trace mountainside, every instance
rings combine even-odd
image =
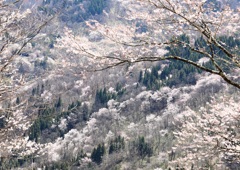
[[[4,82],[10,81],[9,77],[14,80],[21,80],[14,84],[16,90],[10,98],[0,104],[0,109],[3,116],[0,116],[0,169],[77,169],[128,170],[141,169],[145,170],[184,169],[229,169],[236,170],[240,168],[239,147],[240,131],[239,127],[240,109],[240,91],[218,75],[202,70],[201,66],[210,71],[221,67],[223,73],[236,82],[240,82],[240,69],[235,65],[227,65],[228,60],[225,51],[209,44],[211,40],[195,34],[189,30],[191,37],[186,34],[181,34],[169,40],[182,42],[161,47],[157,40],[165,40],[165,36],[142,40],[137,36],[144,36],[153,30],[142,20],[131,20],[126,17],[129,12],[128,5],[136,5],[131,1],[87,0],[55,1],[57,0],[29,1],[25,0],[23,4],[26,8],[30,7],[34,17],[42,19],[56,15],[50,23],[37,33],[18,55],[12,64],[15,71],[5,77]],[[134,35],[128,34],[131,40],[146,44],[152,51],[140,47],[134,54],[125,55],[119,51],[130,51],[136,44],[132,43],[124,48],[120,46],[125,43],[125,36],[113,37],[115,33],[108,29],[109,25],[113,28],[120,29],[120,33],[128,32],[120,27],[123,25],[134,30]],[[223,30],[217,38],[221,43],[222,47],[227,48],[238,60],[240,44],[239,33],[225,35]],[[144,60],[133,62],[123,62],[129,59],[131,55],[141,55],[152,56],[157,54],[165,57],[180,56],[195,63],[194,65],[170,58],[166,60]],[[106,54],[107,58],[113,61],[118,60],[123,63],[114,65],[98,70],[100,64],[112,64],[107,60],[97,60],[103,56],[98,54]],[[215,63],[214,57],[209,59],[206,53],[196,52],[203,49],[225,61]],[[74,41],[70,41],[71,48],[64,44],[65,33],[78,40],[79,44]],[[216,5],[216,10],[220,10],[222,1],[208,0],[206,5]],[[94,27],[97,22],[105,24],[106,34],[102,34],[101,30]],[[236,10],[240,0],[230,1],[231,8]],[[117,45],[116,52],[114,44],[108,41],[113,39]],[[87,54],[79,53],[76,46]],[[162,30],[162,35],[171,36]],[[158,49],[152,46],[158,44]],[[87,55],[93,57],[88,60]]]

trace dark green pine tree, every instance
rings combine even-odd
[[[17,105],[21,104],[20,103],[20,99],[21,98],[17,97],[16,102]]]
[[[60,108],[62,105],[62,101],[61,97],[59,97],[57,103],[55,105],[56,108]]]
[[[141,159],[144,159],[147,155],[148,157],[152,156],[153,152],[153,150],[150,144],[145,142],[145,138],[143,137],[139,137],[137,142],[136,145],[137,153],[139,157],[140,155]]]
[[[104,144],[99,144],[98,147],[93,149],[91,156],[92,161],[98,164],[101,164],[102,162],[102,157],[104,156],[105,152],[105,148]]]
[[[89,119],[89,109],[87,104],[85,102],[82,107],[83,119],[84,121],[88,121]]]
[[[88,12],[93,15],[97,14],[101,14],[106,5],[106,0],[90,0],[89,9],[88,7]]]
[[[138,82],[141,83],[143,78],[143,71],[141,70],[139,74],[139,77]]]
[[[109,154],[112,154],[114,152],[118,152],[124,149],[125,147],[124,137],[119,136],[117,137],[113,140],[110,141],[109,152]]]
[[[32,96],[35,96],[36,92],[36,88],[33,88],[32,91]]]

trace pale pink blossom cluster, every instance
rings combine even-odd
[[[235,97],[223,96],[218,98],[213,98],[211,102],[205,107],[201,107],[199,111],[194,111],[188,107],[186,111],[180,114],[176,117],[176,121],[181,123],[183,125],[178,129],[180,130],[174,134],[177,138],[177,143],[174,148],[174,151],[176,155],[176,159],[172,161],[172,164],[181,166],[186,168],[195,167],[203,167],[207,165],[217,168],[219,164],[236,163],[240,163],[240,137],[239,133],[240,107],[239,103],[240,101],[240,97]]]
[[[6,157],[10,155],[20,156],[28,154],[32,154],[36,152],[41,147],[34,143],[30,143],[27,139],[23,137],[24,132],[26,132],[31,125],[29,120],[24,113],[26,101],[21,101],[21,103],[16,105],[12,101],[16,100],[15,94],[18,89],[18,85],[23,82],[23,78],[21,76],[17,77],[16,72],[17,71],[13,63],[17,53],[22,48],[28,45],[23,43],[27,40],[28,32],[25,31],[31,29],[22,25],[27,17],[31,14],[31,10],[27,9],[22,11],[17,7],[16,3],[10,2],[11,1],[0,0],[0,65],[0,116],[6,123],[5,128],[1,128],[0,133],[0,157]],[[12,105],[10,108],[5,107],[7,104]],[[4,76],[7,74],[9,76]]]

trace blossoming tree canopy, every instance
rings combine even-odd
[[[210,1],[202,0],[197,1],[189,0],[120,0],[116,2],[121,9],[118,13],[114,9],[108,12],[104,11],[105,17],[105,22],[100,22],[96,20],[87,20],[85,26],[87,30],[87,34],[77,34],[66,28],[65,34],[59,39],[59,47],[68,49],[68,51],[81,57],[82,61],[87,62],[80,67],[85,69],[100,70],[119,65],[136,63],[146,61],[158,61],[171,59],[185,62],[208,72],[221,76],[226,82],[231,84],[236,87],[240,88],[239,82],[230,76],[230,72],[239,71],[240,64],[239,49],[239,45],[230,46],[225,41],[223,37],[233,37],[234,41],[239,41],[239,9],[232,9],[227,2]],[[177,46],[186,49],[199,55],[196,61],[177,54],[169,53],[169,48],[173,48]],[[207,66],[197,61],[202,61],[203,58],[207,60],[210,66]],[[89,35],[93,33],[98,36],[97,40],[90,39]],[[200,43],[195,42],[200,36],[204,40]],[[228,68],[232,71],[227,72]]]
[[[189,108],[184,112],[175,117],[176,121],[182,123],[181,129],[179,129],[179,132],[174,133],[178,140],[178,141],[174,148],[174,152],[183,151],[184,156],[176,159],[171,163],[176,163],[185,167],[188,167],[194,165],[198,167],[205,162],[209,162],[210,165],[215,166],[223,161],[228,163],[239,162],[240,157],[239,156],[240,151],[239,138],[239,130],[238,126],[239,122],[239,114],[240,110],[239,105],[239,97],[233,98],[228,97],[230,96],[223,96],[217,99],[213,98],[211,102],[204,108],[200,108],[199,112],[194,111]]]
[[[20,156],[19,146],[26,147],[28,140],[27,138],[23,137],[24,131],[26,131],[31,124],[25,122],[24,117],[24,110],[27,106],[27,100],[20,101],[18,97],[16,104],[12,104],[13,99],[17,97],[18,89],[24,84],[26,88],[27,86],[25,83],[21,74],[17,74],[17,69],[16,58],[20,56],[23,51],[30,43],[51,20],[52,18],[47,17],[39,19],[40,15],[36,16],[36,15],[32,13],[30,9],[22,9],[20,4],[24,1],[19,0],[9,1],[4,0],[0,0],[0,117],[2,125],[0,132],[1,137],[0,142],[1,147],[0,152],[1,157],[6,157],[10,155],[19,154]],[[15,134],[14,131],[16,129],[21,129],[21,132]],[[30,152],[34,152],[37,150],[35,149]]]

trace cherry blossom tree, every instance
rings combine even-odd
[[[23,75],[17,73],[16,58],[21,56],[21,54],[28,45],[53,18],[44,18],[36,14],[32,14],[30,9],[26,9],[22,8],[22,1],[20,0],[8,1],[4,0],[0,0],[0,69],[0,120],[1,124],[0,131],[0,157],[15,156],[19,154],[20,155],[25,152],[32,152],[31,150],[25,148],[31,148],[30,145],[33,146],[33,144],[29,144],[27,139],[22,137],[30,125],[30,122],[27,122],[26,117],[24,114],[24,110],[26,109],[27,99],[23,101],[18,100],[16,103],[17,91],[22,87],[26,86]],[[34,148],[33,151],[34,152],[39,149]]]
[[[66,49],[68,53],[80,56],[83,62],[79,66],[85,69],[96,70],[101,70],[120,65],[137,63],[147,61],[151,62],[165,60],[179,60],[211,73],[221,76],[226,82],[240,89],[240,83],[231,73],[235,72],[239,72],[240,63],[239,52],[239,47],[230,47],[219,37],[223,35],[239,38],[239,8],[234,9],[230,8],[227,2],[223,1],[214,1],[200,0],[196,1],[192,0],[122,0],[116,2],[121,12],[117,13],[104,11],[105,15],[105,23],[94,20],[87,20],[85,26],[88,30],[86,34],[82,33],[78,34],[67,28],[65,33],[59,41],[59,47]],[[177,47],[181,47],[201,56],[198,61],[191,60],[183,56],[175,55],[166,55],[168,52],[168,47]],[[206,42],[205,46],[196,43],[196,39],[200,37]],[[186,41],[178,37],[185,34],[188,38]],[[202,61],[209,61],[211,67],[205,66]],[[226,67],[231,69],[230,73],[225,72]],[[88,38],[94,34],[96,39]]]
[[[13,88],[13,84],[20,85],[23,81],[22,77],[15,78],[17,69],[14,66],[14,62],[15,58],[19,57],[25,48],[42,29],[47,23],[50,20],[41,22],[33,20],[40,19],[35,16],[31,14],[31,10],[29,9],[24,10],[17,6],[21,5],[22,1],[18,0],[11,2],[1,0],[0,3],[1,22],[0,23],[0,65],[0,74],[1,78],[0,83],[0,101],[5,100],[12,96]]]
[[[196,112],[188,108],[181,114],[175,117],[176,122],[183,124],[175,134],[177,138],[177,144],[173,148],[172,155],[174,152],[176,159],[172,161],[171,160],[171,164],[176,166],[177,165],[188,169],[192,167],[193,169],[203,167],[210,167],[214,169],[218,169],[225,166],[239,166],[240,160],[240,147],[239,124],[240,116],[239,97],[230,97],[226,95],[217,98],[213,98],[211,102],[205,107]]]

